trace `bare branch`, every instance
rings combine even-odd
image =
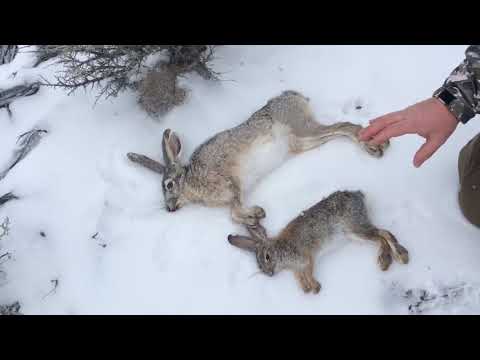
[[[7,202],[14,199],[18,199],[18,197],[12,193],[10,192],[5,194],[0,197],[0,206],[1,206]]]
[[[11,62],[14,59],[18,52],[18,46],[16,45],[0,45],[0,65],[6,64]]]
[[[56,292],[56,290],[59,284],[59,280],[57,279],[53,279],[50,281],[53,285],[53,288],[45,295],[41,298],[44,299],[50,295]]]
[[[4,171],[0,171],[0,180],[2,180],[14,166],[15,166],[29,154],[33,149],[35,147],[39,144],[41,137],[41,133],[47,133],[47,131],[42,129],[33,129],[20,135],[17,140],[18,148],[14,152],[12,159],[10,163]]]
[[[36,82],[29,84],[24,85],[20,85],[4,90],[0,90],[0,108],[4,107],[8,108],[9,105],[14,101],[21,98],[34,95],[38,92],[40,87],[40,83]]]

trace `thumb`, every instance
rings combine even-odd
[[[415,167],[419,167],[435,153],[438,149],[445,141],[443,138],[435,137],[436,138],[431,138],[426,141],[420,148],[415,155],[413,161]]]

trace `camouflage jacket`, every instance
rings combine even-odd
[[[466,58],[460,65],[456,67],[439,89],[434,92],[433,96],[443,102],[456,117],[460,121],[464,124],[476,115],[480,113],[480,45],[470,45],[465,52]]]

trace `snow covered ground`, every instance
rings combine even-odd
[[[174,213],[165,212],[158,175],[130,164],[124,155],[131,150],[161,159],[161,136],[164,129],[171,128],[182,137],[184,161],[198,144],[219,131],[239,124],[273,96],[286,89],[299,90],[310,98],[318,120],[327,123],[344,120],[366,125],[371,118],[401,108],[428,97],[463,58],[466,46],[230,46],[220,48],[214,66],[227,81],[212,84],[193,75],[183,81],[191,90],[188,102],[159,120],[152,120],[138,107],[134,93],[125,93],[115,99],[94,104],[94,93],[78,92],[68,97],[63,91],[44,87],[35,95],[12,104],[13,118],[0,109],[0,167],[9,162],[18,136],[34,127],[48,130],[37,147],[0,182],[0,195],[12,191],[20,197],[0,207],[0,221],[8,216],[12,227],[8,236],[0,240],[0,254],[9,251],[13,257],[0,265],[7,275],[0,283],[0,305],[18,300],[25,314],[407,314],[408,305],[395,289],[449,287],[464,281],[472,290],[460,301],[433,309],[428,313],[451,314],[480,313],[480,298],[475,290],[480,283],[480,231],[464,220],[457,205],[457,155],[462,146],[480,130],[480,122],[474,120],[459,129],[437,154],[420,169],[414,169],[411,158],[423,140],[413,135],[395,139],[383,159],[371,158],[348,140],[336,140],[292,159],[262,180],[248,196],[247,203],[262,205],[268,214],[263,224],[274,234],[298,213],[337,189],[360,189],[366,193],[373,223],[392,231],[410,252],[410,265],[395,264],[383,274],[376,265],[376,248],[370,244],[345,242],[317,260],[316,276],[323,286],[319,295],[304,295],[289,271],[271,278],[261,275],[251,276],[257,269],[254,257],[228,244],[226,235],[245,231],[230,220],[229,210],[190,205]],[[54,67],[27,69],[34,61],[32,54],[22,53],[11,63],[0,67],[0,89],[43,75],[51,77]],[[55,278],[59,285],[52,291]]]

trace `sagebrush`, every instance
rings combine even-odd
[[[50,45],[38,47],[38,59],[37,64],[56,57],[56,62],[62,65],[61,69],[55,76],[55,81],[51,82],[44,79],[44,85],[63,88],[67,90],[69,94],[79,89],[98,88],[97,99],[113,97],[128,89],[140,91],[139,101],[148,113],[155,114],[163,113],[174,106],[180,104],[185,96],[185,91],[178,88],[177,78],[189,72],[194,72],[205,79],[214,80],[219,78],[219,74],[211,69],[210,63],[214,56],[215,46],[207,45]],[[159,85],[158,89],[152,89],[152,85]]]

